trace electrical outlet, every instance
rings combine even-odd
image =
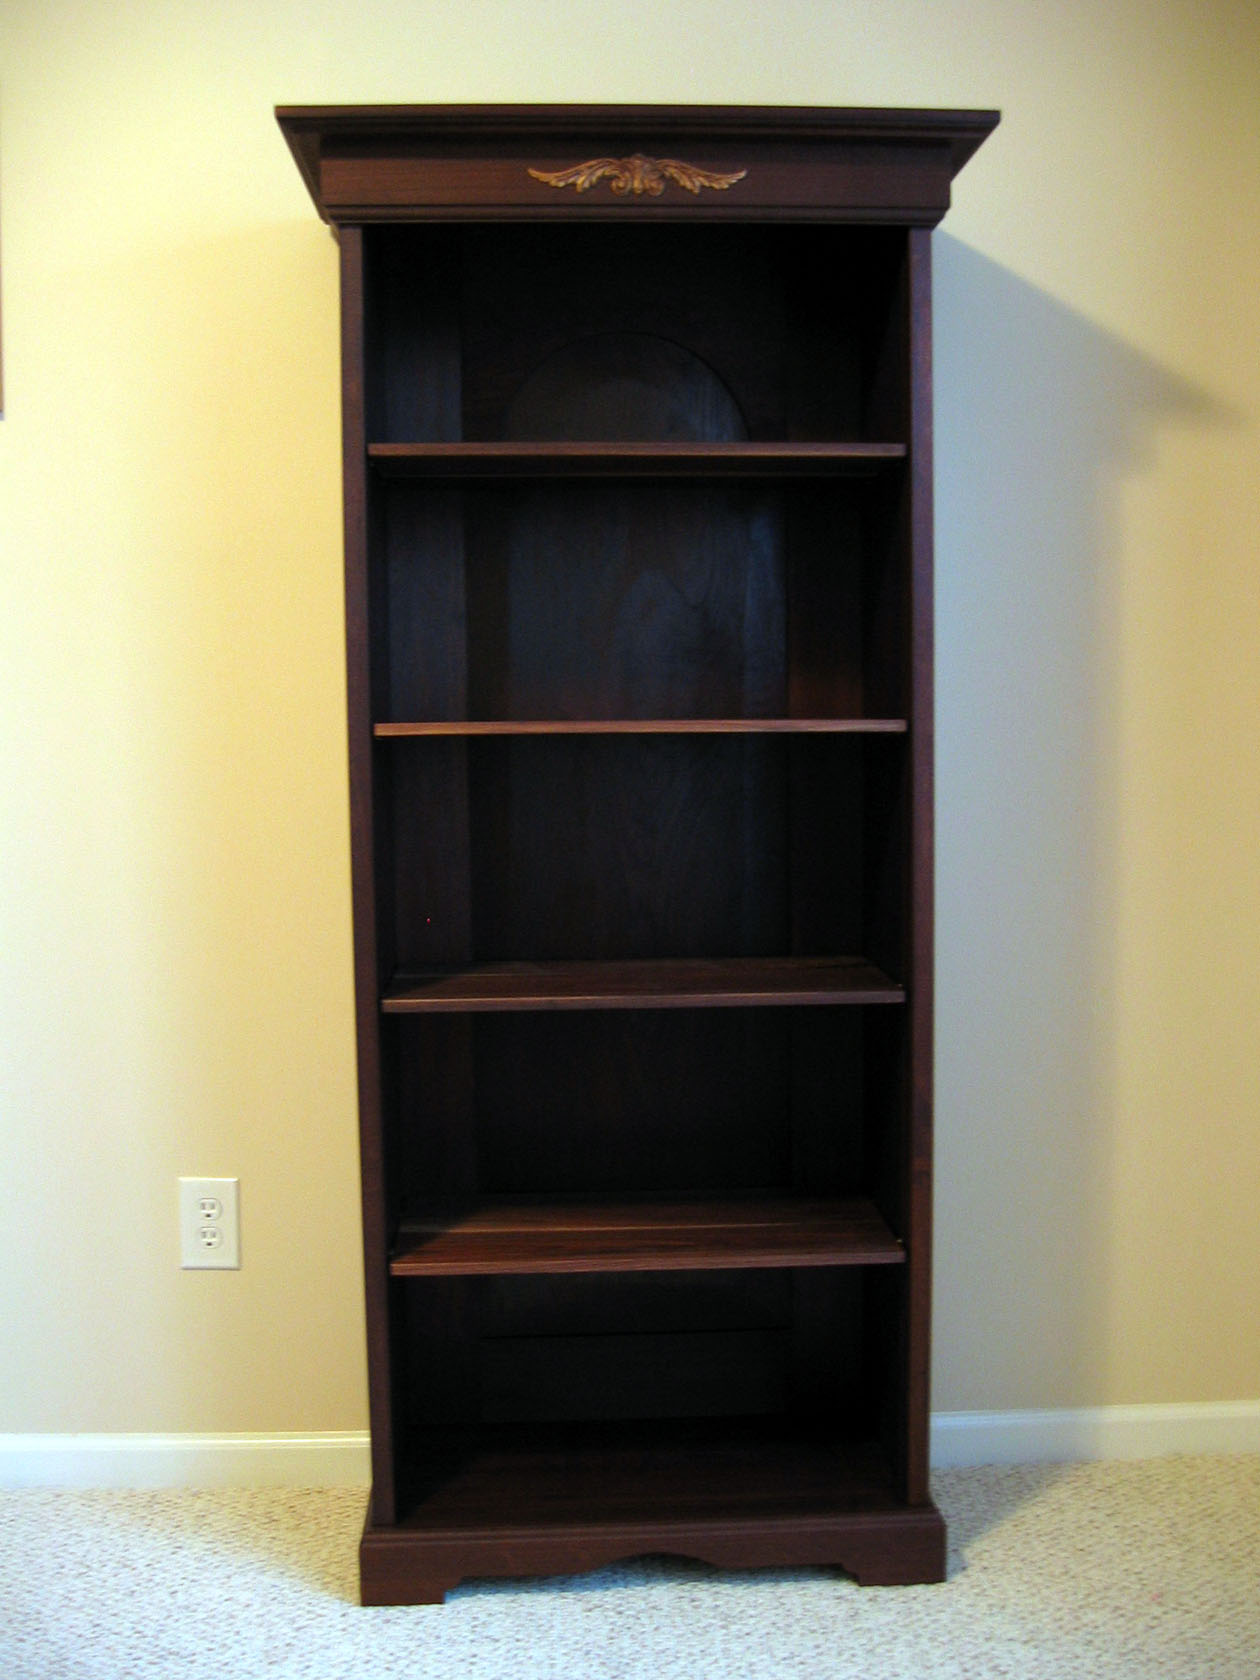
[[[240,1269],[239,1201],[239,1178],[217,1179],[179,1178],[178,1182],[181,1265],[183,1269]]]

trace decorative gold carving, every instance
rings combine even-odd
[[[561,171],[547,172],[529,168],[530,176],[557,189],[573,185],[579,194],[585,192],[607,177],[613,194],[660,197],[670,179],[694,195],[698,195],[702,187],[723,191],[746,177],[746,170],[729,173],[715,173],[676,159],[668,158],[654,159],[640,153],[623,159],[607,157],[591,160]]]

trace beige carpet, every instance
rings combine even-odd
[[[0,1495],[0,1675],[5,1680],[495,1680],[763,1680],[778,1676],[817,1680],[1070,1680],[1260,1680],[1260,1457],[1166,1459],[1132,1464],[954,1471],[937,1475],[935,1489],[951,1528],[950,1575],[944,1586],[866,1590],[822,1571],[721,1574],[676,1559],[643,1560],[586,1577],[464,1586],[443,1607],[361,1610],[355,1602],[355,1550],[364,1497],[356,1492],[114,1493],[17,1492]]]

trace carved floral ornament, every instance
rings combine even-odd
[[[560,171],[550,172],[529,168],[530,176],[557,189],[573,185],[578,193],[585,192],[607,177],[614,195],[661,197],[669,179],[697,196],[702,188],[725,191],[746,176],[746,170],[729,173],[716,173],[673,158],[652,158],[637,153],[623,159],[607,157],[594,159]]]

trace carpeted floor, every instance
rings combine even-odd
[[[646,1559],[581,1578],[465,1585],[441,1607],[361,1610],[356,1603],[355,1551],[365,1498],[354,1490],[0,1494],[0,1675],[5,1680],[495,1680],[806,1680],[1260,1680],[1260,1456],[941,1472],[934,1485],[952,1534],[949,1580],[934,1588],[864,1589],[823,1571],[722,1574],[675,1559]]]

